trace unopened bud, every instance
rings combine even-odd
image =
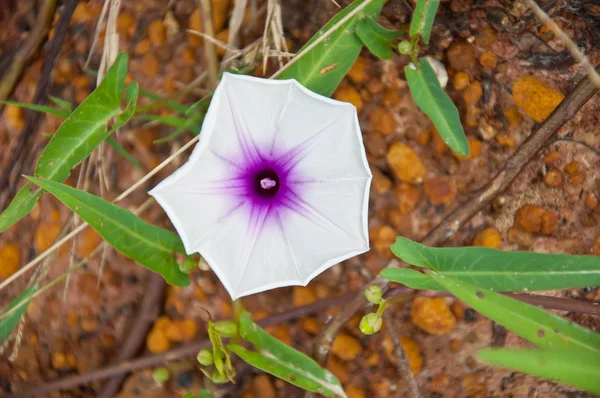
[[[237,325],[232,321],[227,320],[223,321],[215,322],[214,327],[215,331],[219,334],[224,337],[232,337],[236,335],[237,335]]]
[[[222,384],[227,382],[228,380],[226,375],[224,374],[222,374],[215,370],[211,375],[211,379],[213,383],[218,384]]]
[[[382,298],[383,293],[381,287],[380,287],[376,285],[369,285],[365,290],[365,296],[368,301],[375,304],[379,304]]]
[[[166,368],[158,368],[153,371],[152,376],[155,381],[160,384],[162,384],[168,381],[170,377],[170,373],[168,369]]]
[[[402,42],[398,43],[398,51],[402,54],[409,54],[411,51],[411,43],[408,41],[400,41]]]
[[[179,262],[179,267],[180,271],[186,274],[188,274],[192,272],[197,268],[198,268],[198,262],[193,259],[192,257],[188,257],[180,263]]]
[[[362,333],[369,335],[376,333],[381,329],[382,323],[382,317],[375,313],[371,313],[366,315],[362,318],[359,326]]]
[[[213,353],[208,349],[203,349],[199,351],[197,356],[197,360],[200,364],[204,366],[208,366],[212,365],[214,361],[213,357]]]

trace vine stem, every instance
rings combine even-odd
[[[482,188],[474,193],[468,200],[443,219],[420,243],[430,246],[439,246],[456,234],[459,228],[490,203],[500,193],[507,189],[524,167],[529,163],[554,135],[562,125],[569,121],[588,100],[597,93],[598,89],[587,75],[579,83],[563,100],[553,112],[515,151],[510,157],[505,165],[492,180]],[[341,327],[367,304],[364,294],[361,290],[352,300],[333,316],[320,335],[314,347],[314,357],[321,365],[325,363],[334,339]],[[380,286],[385,293],[392,283],[378,276],[366,284],[374,284]]]

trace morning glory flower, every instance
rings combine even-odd
[[[150,192],[166,212],[180,236],[188,254],[199,252],[215,272],[233,299],[274,288],[293,285],[305,285],[316,276],[333,265],[369,249],[367,219],[369,186],[372,177],[366,158],[355,108],[349,104],[333,100],[313,93],[294,80],[269,80],[225,73],[215,92],[202,127],[200,139],[187,163],[163,181]]]

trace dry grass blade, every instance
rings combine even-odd
[[[227,45],[230,48],[237,49],[240,41],[239,38],[240,29],[244,18],[245,12],[247,5],[247,0],[235,0],[235,3],[229,23],[229,35]],[[226,53],[223,59],[227,59],[230,58],[232,50],[227,49]]]
[[[205,41],[204,46],[205,53],[208,63],[209,88],[212,89],[216,88],[217,83],[218,65],[216,49],[213,43]],[[207,36],[214,37],[215,35],[212,19],[211,5],[209,0],[199,0],[202,17],[202,24],[204,28],[204,32]]]

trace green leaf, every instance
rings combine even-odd
[[[178,286],[186,286],[190,283],[188,276],[180,271],[174,253],[186,253],[181,240],[171,232],[148,223],[129,211],[88,193],[57,182],[29,177],[29,180],[51,193],[84,220],[110,244],[121,252],[149,269],[162,275],[168,283]]]
[[[600,394],[600,357],[593,353],[576,353],[560,350],[545,351],[541,350],[507,349],[487,349],[477,352],[478,359],[492,365],[508,368],[535,376],[562,382],[594,394]]]
[[[83,101],[58,129],[41,155],[37,165],[35,174],[46,179],[57,181],[63,181],[69,176],[71,169],[88,156],[109,135],[106,126],[109,121],[120,113],[121,98],[127,71],[127,54],[122,52],[108,71],[105,77],[98,87]]]
[[[410,36],[414,37],[418,35],[422,38],[424,44],[428,44],[433,24],[440,0],[417,0],[417,1],[410,27]]]
[[[379,25],[372,18],[366,18],[357,24],[356,29],[356,33],[364,44],[373,54],[382,59],[391,59],[393,56],[393,52],[391,48],[392,42],[403,34],[402,30],[394,31],[388,30]]]
[[[9,228],[19,220],[24,217],[35,207],[37,199],[41,196],[41,190],[32,191],[30,183],[26,183],[15,196],[7,208],[0,215],[0,233],[3,232]]]
[[[144,90],[140,90],[140,96],[148,98],[156,102],[160,102],[162,106],[164,106],[169,109],[173,111],[181,114],[185,114],[188,109],[187,105],[184,105],[172,100],[166,99],[157,94]],[[140,107],[141,108],[148,108],[148,106]]]
[[[160,115],[146,114],[144,115],[136,115],[135,118],[139,120],[156,121],[166,125],[175,127],[180,128],[184,127],[187,120],[181,117],[170,115],[166,116]]]
[[[429,276],[418,271],[406,268],[387,268],[381,271],[380,275],[384,278],[390,281],[403,284],[413,289],[430,290],[444,290],[441,286],[434,282]]]
[[[135,107],[134,99],[137,100],[137,84],[130,85],[127,91],[128,108],[120,114],[121,97],[127,70],[127,55],[124,51],[117,58],[100,84],[63,123],[55,133],[39,158],[35,174],[47,180],[63,181],[69,176],[71,169],[88,156],[104,139],[129,118]],[[6,229],[23,217],[32,209],[39,193],[30,192],[27,196],[23,188],[0,216],[2,228]],[[113,117],[117,117],[117,123],[112,130],[107,131],[106,125]]]
[[[453,151],[462,156],[467,156],[469,153],[469,145],[462,126],[457,108],[444,91],[440,85],[439,81],[433,69],[426,58],[420,58],[420,65],[417,70],[413,69],[409,66],[404,67],[409,88],[413,98],[418,107],[431,119],[443,140]]]
[[[67,110],[70,113],[74,110],[71,103],[60,98],[53,96],[48,96],[49,99],[54,103],[63,109]]]
[[[215,398],[214,395],[210,394],[210,393],[203,389],[199,391],[199,398]]]
[[[62,109],[55,108],[50,106],[34,104],[23,103],[11,101],[0,101],[0,104],[12,105],[31,110],[35,111],[49,114],[64,118],[68,117],[70,113],[69,111]]]
[[[6,317],[0,320],[0,340],[4,340],[8,338],[13,330],[17,325],[22,316],[25,312],[29,304],[30,303],[23,305]],[[19,294],[16,298],[12,300],[8,306],[3,312],[3,314],[20,304],[26,301],[30,301],[33,294],[38,290],[36,286],[29,288]]]
[[[298,61],[294,63],[280,75],[278,79],[294,79],[312,91],[325,96],[330,96],[356,60],[363,45],[358,36],[354,34],[356,25],[364,18],[368,17],[376,19],[381,11],[385,0],[356,0],[340,12],[313,36],[297,53]],[[303,55],[304,50],[319,38],[327,34],[328,37]],[[344,19],[357,8],[367,3],[361,10],[349,18],[338,27],[334,29],[335,25]]]
[[[117,141],[110,137],[109,136],[106,140],[107,144],[111,146],[116,152],[120,154],[137,168],[141,170],[142,168],[138,161],[117,142]]]
[[[399,236],[391,248],[394,254],[410,264],[434,270],[440,274],[455,277],[472,284],[495,291],[518,291],[549,290],[600,285],[600,257],[587,255],[546,254],[520,251],[510,252],[482,247],[444,248],[434,248],[425,246]],[[397,269],[388,269],[381,273],[383,277],[397,282],[406,275],[399,274]]]
[[[513,332],[543,349],[560,349],[600,353],[600,335],[588,329],[579,326],[570,321],[536,307],[494,292],[464,282],[456,278],[441,275],[428,271],[432,279],[455,296],[482,314],[502,325]]]
[[[253,352],[235,344],[231,344],[226,347],[251,365],[308,391],[316,392],[328,396],[346,396],[338,380],[327,370],[322,368],[313,360],[304,354],[285,344],[270,335],[250,320],[248,313],[243,313],[240,318],[240,333],[243,339],[253,344],[259,352]]]

